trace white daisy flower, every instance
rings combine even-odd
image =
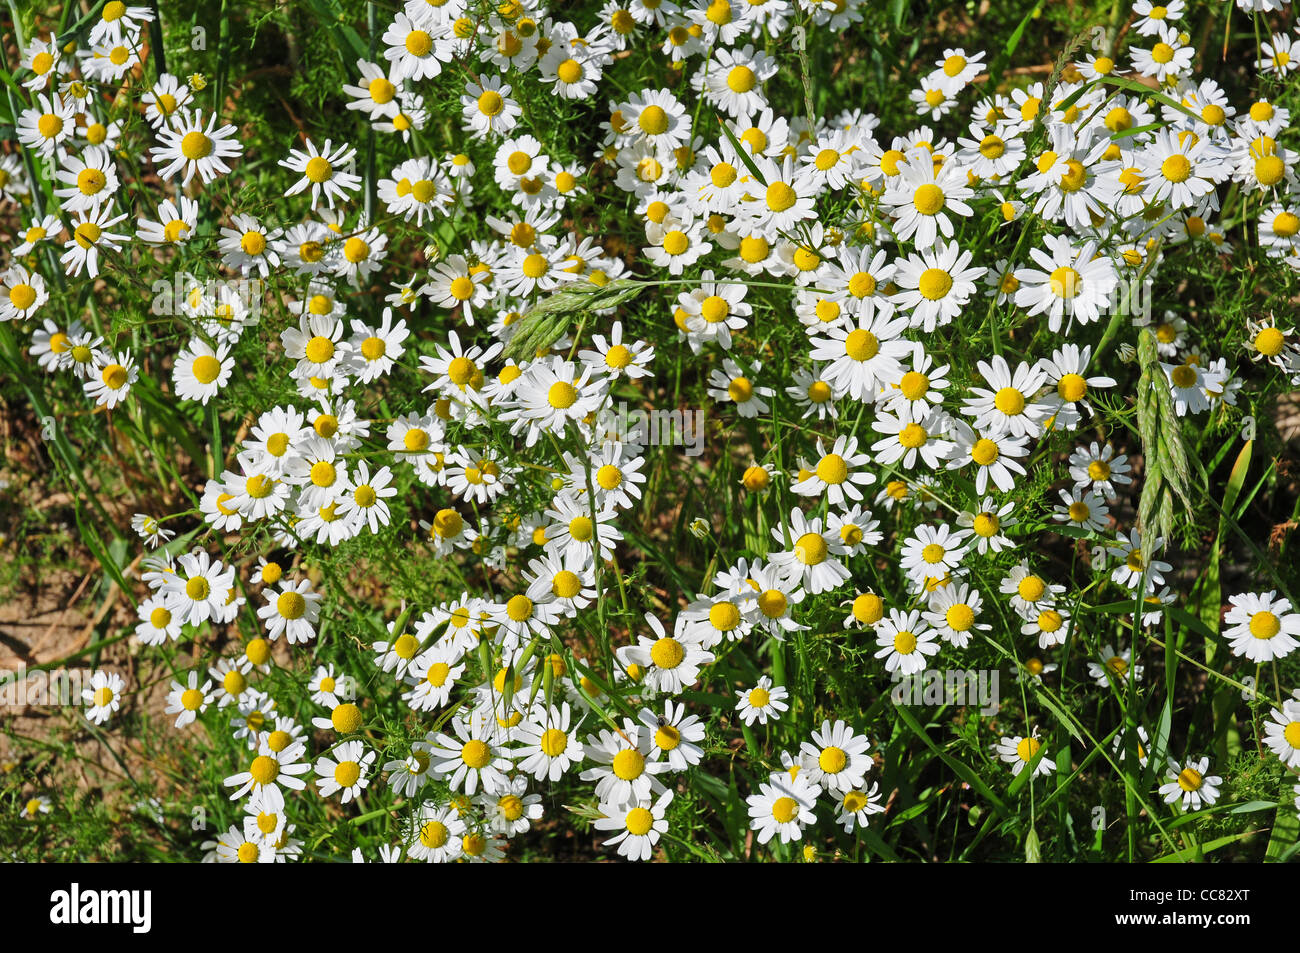
[[[1300,613],[1293,612],[1289,599],[1276,598],[1275,590],[1262,593],[1250,592],[1229,596],[1229,609],[1224,618],[1227,625],[1223,632],[1233,654],[1259,664],[1289,655],[1300,643]]]
[[[1168,771],[1169,782],[1160,787],[1159,793],[1169,804],[1180,802],[1184,811],[1197,811],[1203,806],[1211,806],[1217,801],[1223,778],[1207,774],[1209,767],[1209,757],[1203,757],[1199,759],[1189,758],[1181,764],[1169,758]]]
[[[1003,762],[1011,764],[1013,776],[1017,776],[1039,753],[1043,743],[1038,737],[1038,728],[1035,726],[1030,736],[1003,736],[998,743],[994,745],[994,751]],[[1056,763],[1044,754],[1040,757],[1034,772],[1034,776],[1052,774],[1056,769]]]

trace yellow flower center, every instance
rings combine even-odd
[[[319,184],[331,179],[333,171],[331,163],[323,157],[317,156],[310,159],[306,164],[304,174],[309,181]]]
[[[53,138],[61,133],[63,129],[63,120],[58,116],[52,113],[43,115],[38,119],[37,126],[38,130],[43,137],[47,139]]]
[[[547,730],[542,734],[539,745],[543,753],[552,758],[557,757],[564,753],[568,745],[568,737],[564,731],[552,728]]]
[[[565,84],[576,84],[583,78],[584,72],[582,66],[575,60],[571,58],[565,60],[559,64],[556,70],[557,77]]]
[[[190,688],[183,692],[180,699],[182,707],[189,711],[197,711],[203,703],[204,699],[203,692],[194,688]]]
[[[89,196],[98,193],[106,184],[106,177],[103,171],[93,168],[85,168],[77,176],[77,185],[82,194]]]
[[[331,722],[335,731],[341,734],[353,733],[359,730],[363,722],[362,716],[359,708],[354,703],[344,703],[335,707],[331,714]],[[326,690],[322,681],[322,690]]]
[[[1281,331],[1274,327],[1266,327],[1257,334],[1253,342],[1256,350],[1267,357],[1273,357],[1281,353],[1285,343],[1285,338]],[[1296,222],[1300,225],[1300,218]]]
[[[1085,167],[1076,160],[1066,160],[1066,170],[1062,175],[1060,181],[1060,188],[1066,192],[1077,192],[1085,185],[1087,174]]]
[[[333,358],[335,351],[335,345],[331,339],[317,334],[311,338],[305,346],[304,353],[307,360],[316,364],[325,364]]]
[[[669,231],[664,235],[662,246],[669,255],[676,256],[680,255],[686,252],[690,244],[688,236],[680,230],[674,229]]]
[[[796,801],[789,797],[782,797],[774,801],[772,807],[772,812],[773,816],[779,823],[783,824],[791,822],[796,816],[798,811],[798,805]]]
[[[728,632],[735,628],[740,622],[741,616],[737,607],[732,602],[720,602],[713,605],[709,612],[709,621],[714,628],[722,632]]]
[[[1162,175],[1171,182],[1180,183],[1186,181],[1191,173],[1191,163],[1183,154],[1173,154],[1163,161],[1161,167]]]
[[[1064,400],[1071,402],[1076,402],[1083,399],[1087,392],[1087,382],[1080,374],[1068,373],[1061,377],[1057,385],[1058,395]]]
[[[1074,298],[1082,288],[1082,282],[1081,275],[1073,268],[1069,266],[1062,266],[1053,270],[1050,276],[1050,288],[1053,294],[1060,298],[1068,300]]]
[[[1177,783],[1182,790],[1189,793],[1199,790],[1203,784],[1203,776],[1197,771],[1190,767],[1183,769],[1178,776]]]
[[[970,606],[963,603],[958,603],[950,607],[945,614],[945,621],[952,630],[960,632],[968,631],[974,623],[974,613]]]
[[[327,461],[318,461],[310,468],[310,480],[317,487],[328,487],[334,484],[337,474],[335,467]]]
[[[829,746],[820,753],[818,760],[819,768],[827,774],[837,774],[844,770],[847,763],[847,754],[841,749],[834,746]]]
[[[973,445],[971,449],[971,456],[975,463],[981,466],[989,466],[997,460],[1000,454],[997,444],[993,440],[986,438],[980,438]]]
[[[264,499],[271,495],[276,485],[275,481],[261,474],[255,474],[246,481],[246,492],[253,499]]]
[[[828,553],[828,546],[822,534],[809,532],[804,534],[796,541],[794,550],[797,560],[804,565],[818,565],[826,560]]]
[[[944,298],[953,287],[953,279],[946,271],[940,268],[927,268],[919,276],[918,289],[923,298],[930,300],[938,300]]]
[[[549,264],[544,255],[533,253],[525,257],[521,265],[521,269],[524,275],[529,278],[536,279],[545,275],[549,268]]]
[[[270,659],[270,645],[265,639],[259,638],[255,638],[248,643],[245,648],[245,653],[249,661],[255,665],[263,665]]]
[[[1197,379],[1197,375],[1195,369],[1189,364],[1185,363],[1175,368],[1171,373],[1171,378],[1173,382],[1177,387],[1185,389],[1193,387],[1196,383]]]
[[[1281,630],[1281,622],[1276,614],[1266,610],[1253,613],[1249,623],[1249,631],[1256,639],[1267,640],[1277,636]]]
[[[208,355],[199,355],[192,364],[192,374],[199,383],[208,384],[217,379],[221,371],[221,364],[215,357]]]
[[[625,820],[625,825],[628,832],[634,836],[644,836],[651,830],[654,818],[651,811],[642,807],[635,807],[628,811]]]
[[[755,264],[767,258],[770,253],[770,244],[762,237],[751,236],[742,239],[739,251],[743,261],[750,264]]]
[[[765,195],[766,204],[769,210],[776,213],[784,212],[794,206],[798,200],[798,196],[794,188],[785,182],[777,181],[768,186]]]
[[[561,570],[554,575],[552,588],[553,594],[560,598],[571,599],[578,595],[581,590],[581,580],[576,574],[568,570]]]
[[[438,821],[430,821],[421,827],[420,839],[422,846],[431,849],[437,849],[445,846],[450,837],[449,829],[442,823]]]
[[[439,511],[435,516],[433,523],[433,530],[435,535],[444,538],[454,538],[462,534],[463,528],[463,518],[454,510],[448,508]]]
[[[368,244],[362,239],[358,237],[351,237],[344,242],[344,255],[347,261],[353,264],[361,262],[368,256],[370,249]]]
[[[195,130],[188,133],[183,137],[181,144],[181,153],[187,160],[196,161],[206,157],[212,152],[213,144],[209,137],[199,131]]]
[[[550,407],[563,410],[573,406],[577,399],[578,395],[576,388],[571,384],[563,381],[557,381],[548,389],[547,398]]]
[[[441,687],[446,683],[450,673],[450,667],[445,662],[437,662],[429,666],[426,675],[426,681],[432,686],[436,688]]]
[[[260,785],[270,784],[279,775],[279,765],[277,760],[269,756],[259,755],[253,761],[250,767],[250,774],[254,782]]]
[[[31,285],[24,283],[19,283],[11,287],[9,293],[9,300],[13,307],[20,311],[25,311],[35,302],[37,295],[35,290]]]
[[[734,67],[729,71],[726,82],[729,88],[734,92],[740,94],[747,93],[754,89],[757,84],[757,76],[749,66],[739,65]]]
[[[200,601],[207,599],[210,593],[210,585],[204,577],[200,576],[196,576],[189,579],[186,584],[185,589],[187,595],[191,600]]]
[[[867,361],[875,357],[879,351],[879,340],[872,332],[864,329],[856,329],[848,333],[845,339],[845,353],[855,361]]]
[[[852,614],[858,622],[868,625],[873,624],[883,618],[884,605],[879,596],[873,593],[863,593],[856,597],[852,605]]]
[[[612,769],[615,775],[622,780],[627,781],[640,777],[644,770],[645,762],[644,756],[637,749],[623,749],[614,756],[612,763]]]
[[[753,395],[753,385],[746,377],[736,377],[728,384],[728,394],[731,399],[737,403],[743,403],[751,399]]]
[[[77,226],[74,232],[74,237],[78,244],[84,249],[88,249],[98,241],[101,236],[102,231],[99,225],[93,222],[83,222]]]
[[[1017,592],[1020,597],[1027,602],[1036,602],[1043,597],[1046,588],[1044,583],[1038,576],[1028,575],[1021,580],[1017,587]]]
[[[701,314],[707,323],[718,323],[725,320],[729,314],[729,304],[725,298],[717,295],[710,295],[704,299],[701,305]]]
[[[914,194],[913,205],[920,214],[930,216],[937,214],[943,208],[945,197],[943,192],[936,184],[926,183],[917,188]]]
[[[621,344],[611,346],[606,354],[605,359],[607,366],[616,369],[623,369],[627,367],[631,364],[633,356],[631,351],[625,346]]]
[[[306,600],[302,595],[296,592],[290,591],[282,593],[278,598],[276,605],[278,614],[285,619],[294,620],[301,618],[306,612]]]
[[[674,669],[681,664],[685,656],[685,650],[681,643],[671,637],[666,636],[657,640],[651,648],[651,659],[654,665],[661,669]]]
[[[909,423],[900,430],[898,438],[900,444],[909,449],[916,449],[924,445],[928,439],[928,433],[921,425],[914,423]]]
[[[827,171],[833,168],[839,161],[841,157],[841,153],[836,150],[828,148],[820,149],[816,156],[814,162],[817,169],[821,171]]]
[[[978,149],[983,158],[992,159],[1000,158],[1004,154],[1006,146],[1004,140],[996,135],[989,134],[982,139]]]
[[[775,589],[769,589],[761,592],[757,599],[757,603],[764,616],[771,619],[780,618],[785,614],[788,606],[788,600],[784,593]]]
[[[337,764],[334,773],[334,780],[343,788],[348,788],[355,784],[360,778],[360,767],[356,762],[350,761],[342,761]]]
[[[837,454],[831,453],[822,458],[816,466],[817,477],[827,484],[841,484],[848,478],[848,467],[843,457]]]
[[[430,34],[422,30],[414,30],[407,34],[404,45],[408,53],[416,57],[423,57],[428,55],[432,49],[433,43]]]
[[[877,283],[875,277],[866,272],[857,272],[850,279],[848,287],[849,292],[857,299],[862,299],[875,293]]]
[[[487,744],[480,740],[472,739],[464,744],[461,753],[461,759],[470,769],[480,770],[488,765],[491,760],[491,750]]]
[[[531,599],[525,595],[517,594],[507,601],[507,615],[512,621],[522,622],[532,618],[534,605]]]
[[[900,389],[904,397],[911,401],[919,400],[924,397],[929,388],[930,381],[926,375],[916,371],[909,371],[904,374],[900,382]]]
[[[651,105],[644,108],[638,118],[638,124],[641,130],[648,135],[662,135],[669,128],[669,116],[663,108],[657,105]]]
[[[996,409],[1008,416],[1016,416],[1023,413],[1026,405],[1025,397],[1018,389],[1008,386],[1000,389],[995,396],[994,403]]]

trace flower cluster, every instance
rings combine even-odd
[[[1055,698],[1074,668],[1117,762],[1154,746],[1145,726],[1128,738],[1116,708],[1152,663],[1147,651],[1182,598],[1173,541],[1136,514],[1157,453],[1125,428],[1133,385],[1160,389],[1162,440],[1182,442],[1184,418],[1231,430],[1252,390],[1300,382],[1300,336],[1262,314],[1225,339],[1168,290],[1191,261],[1231,268],[1234,255],[1300,273],[1300,208],[1288,108],[1262,95],[1248,103],[1197,72],[1185,5],[1138,2],[1123,40],[1006,92],[987,53],[952,47],[920,70],[894,129],[865,107],[817,114],[782,82],[795,29],[829,45],[869,14],[862,0],[613,0],[591,10],[410,0],[381,25],[338,93],[360,132],[348,142],[306,131],[276,155],[252,154],[229,110],[146,55],[150,9],[112,1],[70,50],[46,35],[22,46],[18,151],[0,158],[0,198],[23,219],[0,280],[0,315],[56,389],[68,380],[111,428],[176,403],[212,432],[210,467],[189,504],[132,523],[154,552],[144,560],[135,641],[174,665],[166,711],[180,730],[200,719],[241,753],[224,786],[245,817],[202,848],[213,861],[282,861],[301,857],[304,798],[342,806],[376,795],[399,807],[381,859],[493,861],[542,820],[559,785],[585,805],[574,812],[626,859],[650,860],[696,806],[728,796],[727,780],[697,783],[742,755],[749,825],[759,845],[854,833],[886,809],[881,745],[899,724],[874,701],[892,680],[990,658],[1023,677],[1027,701],[1002,702],[989,743],[963,748],[963,759],[1069,775],[1074,722]],[[273,292],[251,300],[226,284],[193,286],[154,335],[93,307],[89,317],[62,306],[80,288],[108,304],[118,271],[172,272],[184,263],[222,281],[267,281]],[[737,476],[726,449],[711,448],[703,475],[625,421],[627,402],[672,401],[696,393],[750,457]],[[1217,639],[1240,670],[1289,657],[1300,640],[1300,616],[1278,586],[1232,595]],[[362,607],[349,572],[374,554],[423,559],[452,579]],[[1159,796],[1190,811],[1215,802],[1222,784],[1203,758],[1172,759],[1167,725],[1153,754],[1172,767]],[[1300,695],[1276,699],[1263,743],[1293,775],[1300,767]],[[1296,70],[1300,40],[1281,32],[1261,46],[1261,82]],[[101,672],[86,697],[90,721],[108,723],[128,686]],[[701,510],[707,569],[658,534],[693,518]],[[242,639],[197,667],[175,645],[226,629]],[[252,164],[276,183],[271,202],[240,202],[241,181]],[[855,682],[816,669],[808,647],[830,645]],[[605,207],[633,224],[617,237],[594,226]],[[1158,360],[1134,365],[1140,340]],[[1158,287],[1159,314],[1138,307]]]

